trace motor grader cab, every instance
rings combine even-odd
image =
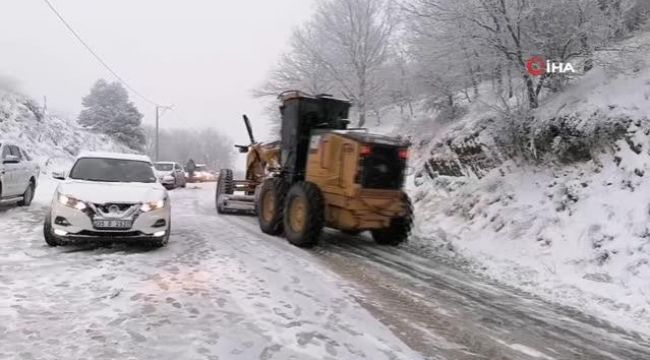
[[[242,153],[247,153],[245,179],[241,180],[234,179],[234,174],[232,169],[224,169],[220,170],[215,197],[217,212],[221,214],[226,213],[233,213],[255,214],[255,193],[256,189],[268,175],[270,170],[279,168],[280,142],[264,143],[256,142],[253,133],[249,118],[243,114],[243,118],[250,140],[250,145],[234,145]]]
[[[363,129],[347,129],[350,103],[325,96],[310,97],[295,90],[281,94],[281,107],[282,121],[280,155],[280,169],[262,183],[257,198],[257,214],[262,232],[274,235],[284,234],[289,241],[297,246],[308,247],[316,244],[324,227],[335,228],[347,233],[357,233],[369,230],[378,244],[396,245],[406,240],[410,232],[412,224],[412,210],[410,201],[403,190],[409,143],[399,138],[370,134]]]

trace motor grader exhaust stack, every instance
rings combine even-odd
[[[244,123],[250,140],[250,145],[235,145],[239,150],[240,153],[247,153],[247,163],[245,179],[240,180],[234,179],[234,173],[232,169],[221,169],[219,175],[216,191],[215,199],[217,212],[221,214],[244,214],[255,215],[255,193],[256,189],[261,183],[271,169],[279,166],[278,162],[279,156],[279,143],[272,143],[266,144],[258,142],[255,140],[249,118],[243,114]]]

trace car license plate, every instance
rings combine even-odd
[[[98,229],[130,229],[132,226],[132,220],[93,220],[93,226]]]

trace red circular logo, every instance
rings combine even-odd
[[[530,58],[529,58],[526,63],[526,68],[528,73],[533,76],[540,76],[546,73],[546,63],[544,59],[540,56],[534,56]]]

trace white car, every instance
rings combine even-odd
[[[37,185],[39,170],[38,166],[23,149],[18,146],[7,141],[0,140],[0,201],[13,201],[18,200],[18,206],[29,206],[32,202]]]
[[[46,217],[44,225],[44,236],[48,245],[54,246],[91,240],[126,241],[162,247],[168,243],[171,226],[170,201],[167,191],[157,180],[151,160],[147,156],[126,154],[104,153],[87,153],[79,156],[68,174],[54,174],[55,179],[62,180],[55,192],[50,211]]]
[[[161,183],[168,189],[174,189],[180,187],[184,188],[186,185],[185,173],[182,167],[178,163],[172,162],[156,162],[154,165],[156,175]]]

